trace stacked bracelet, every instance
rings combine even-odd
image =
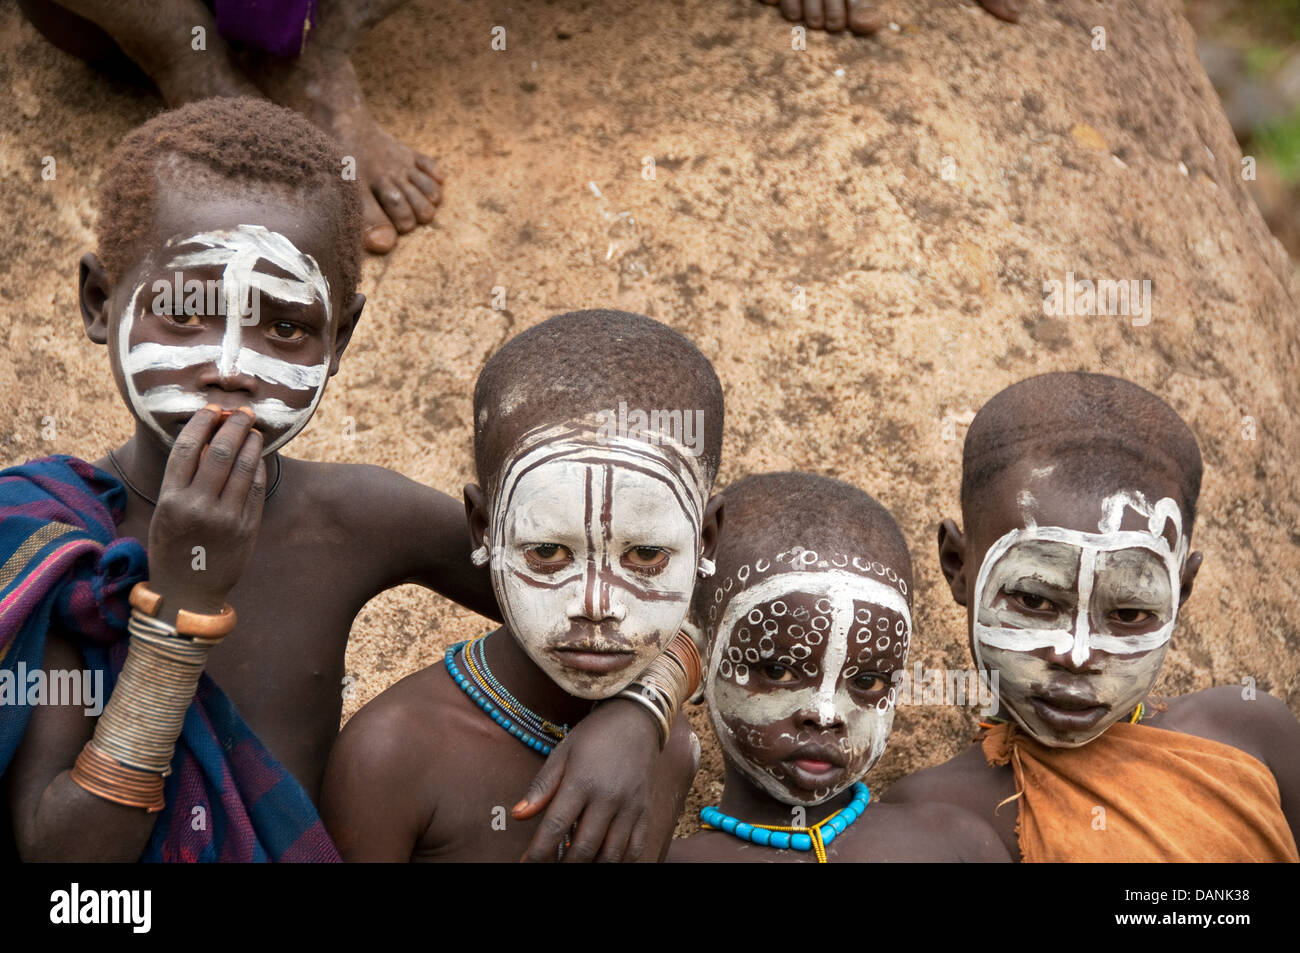
[[[630,684],[616,696],[638,702],[651,712],[659,729],[661,751],[666,746],[674,722],[681,707],[695,692],[701,680],[702,665],[698,650],[689,636],[679,631],[670,643],[667,650],[652,662],[636,681]]]
[[[234,626],[235,613],[228,605],[220,615],[204,615],[180,611],[175,627],[154,617],[161,606],[162,599],[140,582],[132,592],[128,652],[114,691],[95,727],[94,735],[80,752],[70,778],[89,792],[110,801],[155,812],[164,808],[163,780],[170,772],[175,743],[210,652]]]

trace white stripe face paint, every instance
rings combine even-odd
[[[193,413],[209,402],[198,390],[169,382],[143,388],[138,378],[158,380],[170,373],[215,364],[223,377],[241,373],[299,395],[290,402],[276,396],[250,401],[265,439],[263,454],[271,454],[303,429],[315,411],[327,381],[331,355],[327,345],[321,358],[310,364],[297,364],[244,345],[247,337],[260,332],[248,317],[259,314],[253,303],[263,296],[290,305],[311,305],[319,301],[324,308],[327,331],[333,326],[328,282],[313,258],[299,250],[287,237],[258,225],[241,225],[232,229],[207,232],[168,242],[168,247],[184,248],[165,264],[178,278],[185,268],[222,267],[221,285],[225,310],[223,334],[219,344],[171,345],[148,341],[131,342],[138,321],[137,310],[145,283],[135,289],[118,325],[117,350],[129,400],[138,417],[170,447],[174,440],[159,419],[168,415]],[[268,273],[266,265],[289,276]]]
[[[616,694],[664,650],[683,622],[689,606],[699,555],[705,487],[698,463],[684,448],[660,437],[660,443],[598,435],[584,423],[541,429],[525,435],[502,469],[493,497],[489,533],[494,589],[509,629],[532,660],[565,691],[582,698],[605,698]],[[584,651],[598,657],[574,657]]]
[[[714,614],[706,631],[708,643],[705,693],[713,726],[729,761],[770,796],[786,804],[822,804],[862,778],[884,753],[894,715],[896,695],[893,673],[905,668],[912,626],[904,585],[895,572],[869,559],[797,549],[758,561],[716,584],[714,605],[723,611]],[[830,769],[810,773],[797,762],[829,762]]]
[[[1122,492],[1104,499],[1097,534],[1034,524],[1008,532],[990,547],[980,567],[974,590],[974,652],[980,668],[999,671],[1000,699],[1025,730],[1046,745],[1074,748],[1096,738],[1146,696],[1158,675],[1177,617],[1181,578],[1188,548],[1177,503],[1168,497],[1150,505],[1140,492]],[[1121,530],[1124,516],[1131,512],[1145,519],[1143,529]],[[1047,663],[1044,650],[1068,661],[1069,668]]]

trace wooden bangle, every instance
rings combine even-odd
[[[219,614],[202,614],[183,609],[178,611],[175,631],[181,635],[206,639],[219,639],[234,629],[237,621],[235,610],[227,603]],[[129,599],[130,605],[149,617],[156,617],[162,605],[163,597],[149,588],[146,581],[142,581],[133,586]]]
[[[130,605],[149,616],[157,616],[162,604],[162,596],[150,589],[146,581],[140,581],[132,588],[129,598]]]
[[[233,630],[237,621],[235,610],[226,603],[220,614],[201,614],[182,609],[178,612],[176,626],[177,631],[182,635],[210,639],[223,637]]]

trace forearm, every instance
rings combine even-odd
[[[401,581],[424,586],[465,607],[499,623],[503,619],[493,590],[488,566],[476,566],[471,558],[472,543],[462,503],[446,494],[408,481],[407,495],[397,501],[409,522],[399,538],[408,545],[403,557],[407,569]]]
[[[139,857],[158,813],[165,808],[164,787],[184,720],[209,652],[234,625],[233,610],[214,616],[180,611],[175,625],[156,619],[162,600],[142,583],[133,591],[128,652],[115,687],[88,740],[84,740],[85,722],[81,724],[82,744],[70,769],[65,760],[37,797],[25,800],[28,812],[16,825],[24,855],[43,860],[133,860]]]
[[[142,810],[119,805],[91,794],[70,779],[71,768],[60,772],[43,790],[30,817],[13,819],[20,858],[26,862],[136,862],[144,851],[157,817]]]

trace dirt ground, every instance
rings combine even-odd
[[[1197,432],[1208,468],[1194,543],[1206,558],[1158,687],[1169,694],[1246,679],[1300,707],[1300,554],[1300,423],[1300,288],[1239,179],[1241,153],[1194,52],[1194,37],[1171,0],[1031,2],[1020,26],[1009,26],[958,0],[883,0],[897,27],[872,40],[809,33],[806,50],[793,50],[790,25],[753,0],[415,2],[375,30],[355,58],[375,113],[394,133],[442,160],[449,178],[437,223],[402,239],[394,254],[366,262],[367,314],[313,424],[289,449],[302,458],[380,463],[455,495],[471,477],[470,389],[483,360],[510,335],[562,310],[606,305],[646,313],[690,335],[713,361],[726,389],[728,424],[721,478],[790,467],[841,477],[877,496],[899,517],[917,564],[915,660],[928,668],[969,666],[963,614],[943,587],[933,542],[938,519],[956,514],[961,441],[972,412],[1004,386],[1039,371],[1082,368],[1127,376],[1167,399]],[[0,15],[0,196],[7,225],[0,265],[0,465],[55,451],[95,458],[130,435],[131,419],[115,394],[105,354],[83,337],[74,291],[78,256],[91,249],[96,175],[122,134],[162,107],[153,93],[110,82],[47,45],[6,4]],[[344,718],[398,678],[439,660],[444,645],[484,630],[485,620],[408,586],[373,600],[355,622]],[[955,754],[971,737],[973,711],[905,706],[871,787]],[[1044,315],[1043,280],[1086,277],[1152,280],[1153,320]],[[698,710],[705,753],[691,808],[719,794],[719,753]],[[506,27],[507,50],[491,49],[492,26]],[[507,311],[490,307],[494,287],[506,288]],[[43,157],[56,158],[57,178],[41,179]],[[1094,50],[1096,25],[1106,27],[1106,50]]]

